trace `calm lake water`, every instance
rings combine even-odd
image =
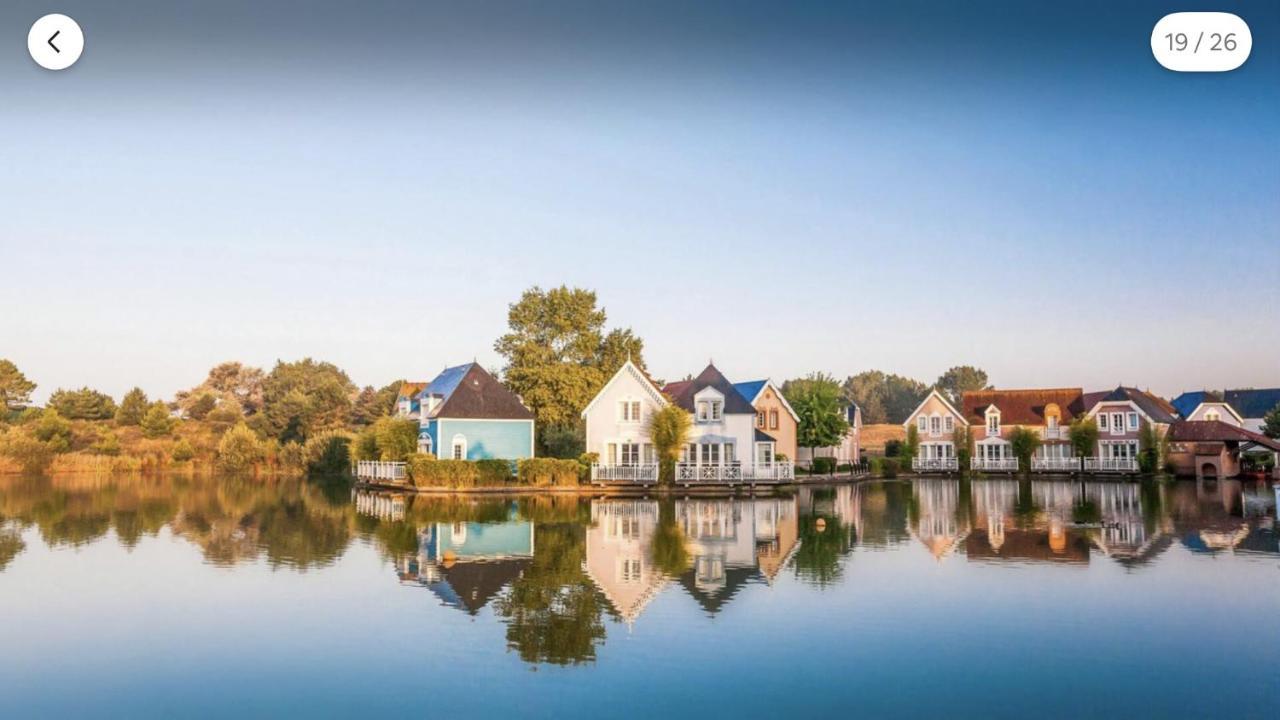
[[[0,714],[9,717],[363,715],[392,710],[452,717],[769,717],[810,712],[869,717],[1276,717],[1280,712],[1280,565],[1274,489],[1264,482],[1147,484],[938,480],[872,483],[803,490],[793,497],[749,500],[537,498],[475,501],[354,492],[346,483],[258,483],[241,479],[0,479]]]

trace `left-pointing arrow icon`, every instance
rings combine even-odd
[[[83,53],[85,40],[83,31],[75,20],[65,15],[56,13],[43,16],[32,25],[28,33],[28,50],[33,60],[40,66],[49,70],[63,70],[75,64]]]
[[[52,47],[55,52],[61,53],[61,50],[53,43],[54,39],[62,32],[59,30],[54,32],[52,36],[47,41],[50,47]]]

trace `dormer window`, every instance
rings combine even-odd
[[[1001,422],[999,410],[993,407],[988,409],[986,416],[987,434],[990,436],[999,435],[1001,430]]]
[[[1221,421],[1221,416],[1219,412],[1215,410],[1211,410],[1205,412],[1204,419],[1207,421]]]
[[[715,400],[710,401],[711,419],[713,421],[719,421],[722,419],[723,409],[723,401]]]

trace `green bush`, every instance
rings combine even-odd
[[[123,426],[136,426],[140,424],[148,405],[148,400],[144,392],[139,388],[135,387],[124,396],[116,413],[116,424]]]
[[[32,429],[32,436],[37,440],[48,445],[50,451],[57,453],[70,451],[72,432],[71,422],[66,419],[55,409],[46,409],[34,425]]]
[[[57,389],[49,398],[48,407],[55,409],[64,417],[72,419],[101,420],[114,418],[117,409],[114,401],[110,396],[87,387],[76,390]]]
[[[417,453],[407,459],[407,467],[410,480],[417,487],[446,488],[474,488],[479,477],[479,471],[475,462],[462,460],[437,460],[433,456]]]
[[[884,451],[886,458],[892,458],[900,456],[903,448],[903,441],[896,439],[890,439],[885,442]]]
[[[38,474],[45,471],[53,461],[55,452],[49,443],[41,441],[16,431],[11,431],[0,440],[0,451],[19,465],[24,473]]]
[[[350,451],[354,460],[380,460],[380,455],[378,445],[377,433],[371,425],[359,432],[352,443]]]
[[[340,431],[328,431],[315,434],[308,438],[304,446],[307,471],[313,474],[332,475],[347,472],[351,466],[350,447],[353,438],[347,433]]]
[[[509,460],[495,459],[484,459],[475,461],[478,475],[477,484],[481,486],[492,486],[509,484],[513,478],[514,472],[513,464]]]
[[[179,440],[175,445],[172,451],[171,456],[174,461],[181,462],[185,462],[194,459],[195,455],[195,451],[191,444],[185,438]]]
[[[140,423],[143,434],[148,438],[156,438],[168,435],[172,432],[174,422],[165,403],[158,401],[151,404]]]
[[[107,432],[92,445],[92,451],[96,454],[110,456],[118,456],[122,448],[118,436],[112,432]]]
[[[881,465],[881,477],[888,479],[892,479],[897,477],[900,469],[900,463],[898,458],[883,458]]]
[[[577,486],[579,482],[581,465],[577,460],[569,460],[550,458],[531,458],[518,461],[518,480],[521,485],[532,486]]]
[[[811,470],[813,474],[831,474],[836,469],[836,459],[832,457],[814,457],[811,466]]]
[[[282,444],[278,454],[278,466],[283,473],[291,475],[300,475],[306,470],[306,454],[304,446],[293,440]]]
[[[376,459],[387,461],[401,461],[416,452],[419,432],[419,422],[413,419],[392,417],[381,417],[372,426],[378,455]]]
[[[263,458],[263,448],[255,433],[242,423],[227,431],[222,437],[218,446],[218,463],[225,470],[236,472],[246,471]]]

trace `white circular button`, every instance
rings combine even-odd
[[[34,23],[28,35],[28,50],[34,61],[42,67],[51,70],[60,70],[68,68],[80,58],[84,45],[83,31],[75,20],[63,14],[50,14],[42,17]]]

